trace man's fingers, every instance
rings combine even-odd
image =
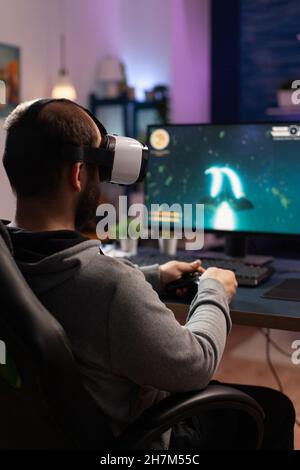
[[[205,272],[205,268],[202,265],[202,264],[201,260],[197,260],[191,263],[190,264],[192,268],[192,272],[197,271],[201,273],[204,273]]]
[[[190,272],[194,272],[200,269],[201,267],[201,261],[199,260],[195,260],[195,261],[190,263],[182,262],[178,262],[178,267],[180,270],[180,271],[184,273],[184,272],[188,273]]]

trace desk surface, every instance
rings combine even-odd
[[[258,287],[254,288],[239,287],[236,295],[231,304],[231,314],[233,323],[243,325],[270,328],[294,331],[300,331],[300,302],[268,299],[262,298],[262,294],[285,279],[290,278],[300,278],[300,261],[296,260],[292,260],[276,259],[273,264],[276,270],[275,274],[266,282]],[[189,306],[181,302],[164,300],[168,307],[172,309],[178,321],[183,324],[185,321]]]

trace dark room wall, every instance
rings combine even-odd
[[[240,8],[240,115],[241,119],[264,119],[266,107],[276,106],[276,91],[282,83],[290,79],[300,79],[300,42],[296,39],[300,31],[300,0],[242,0]]]
[[[265,109],[276,106],[276,91],[281,84],[286,81],[300,78],[300,41],[296,39],[300,32],[300,0],[229,0],[225,1],[213,0],[212,7],[212,112],[213,121],[266,120]]]

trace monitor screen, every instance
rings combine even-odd
[[[152,204],[204,204],[204,225],[206,230],[230,231],[259,233],[300,234],[300,124],[256,123],[252,124],[218,125],[213,124],[148,126],[148,142],[150,153],[146,185],[145,200],[149,215],[149,222],[153,217]],[[194,212],[184,220],[185,227],[195,228]]]

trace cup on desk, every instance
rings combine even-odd
[[[121,250],[132,255],[137,255],[138,241],[137,239],[132,239],[128,238],[126,239],[120,239],[120,244]]]
[[[178,240],[174,238],[166,239],[168,238],[159,238],[158,243],[159,241],[159,249],[161,253],[171,256],[175,256],[176,254],[177,248],[177,244]]]

